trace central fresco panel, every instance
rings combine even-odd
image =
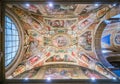
[[[25,51],[24,53],[23,60],[10,75],[7,76],[7,78],[16,78],[21,79],[25,78],[36,79],[44,79],[48,78],[55,79],[87,79],[91,78],[102,79],[111,78],[115,76],[109,72],[100,62],[94,51],[94,47],[93,42],[95,29],[96,29],[100,22],[108,11],[108,10],[112,9],[112,6],[106,4],[102,5],[95,6],[94,4],[58,4],[54,5],[40,4],[7,4],[8,9],[12,11],[21,22],[22,27],[24,31],[24,47]]]

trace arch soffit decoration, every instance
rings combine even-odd
[[[96,29],[95,33],[94,34],[94,44],[95,48],[94,46],[95,52],[97,56],[100,60],[102,63],[103,64],[107,67],[111,67],[111,64],[104,58],[102,53],[101,50],[101,39],[102,33],[106,25],[107,24],[103,21],[106,20],[107,20],[111,18],[111,17],[116,15],[120,13],[119,8],[118,6],[118,8],[114,8],[107,12],[107,13],[104,17],[104,18]]]

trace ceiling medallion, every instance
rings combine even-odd
[[[54,36],[52,40],[53,47],[54,46],[58,48],[64,48],[69,46],[70,44],[70,40],[69,36],[68,36],[64,34],[58,34]]]

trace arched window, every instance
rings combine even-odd
[[[8,16],[5,16],[5,66],[7,66],[13,62],[16,56],[18,50],[20,39],[19,40],[19,35],[17,27],[13,20]]]

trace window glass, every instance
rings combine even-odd
[[[19,42],[19,34],[17,28],[15,24],[10,17],[6,16],[5,17],[5,66],[8,66],[14,59],[18,50]]]

